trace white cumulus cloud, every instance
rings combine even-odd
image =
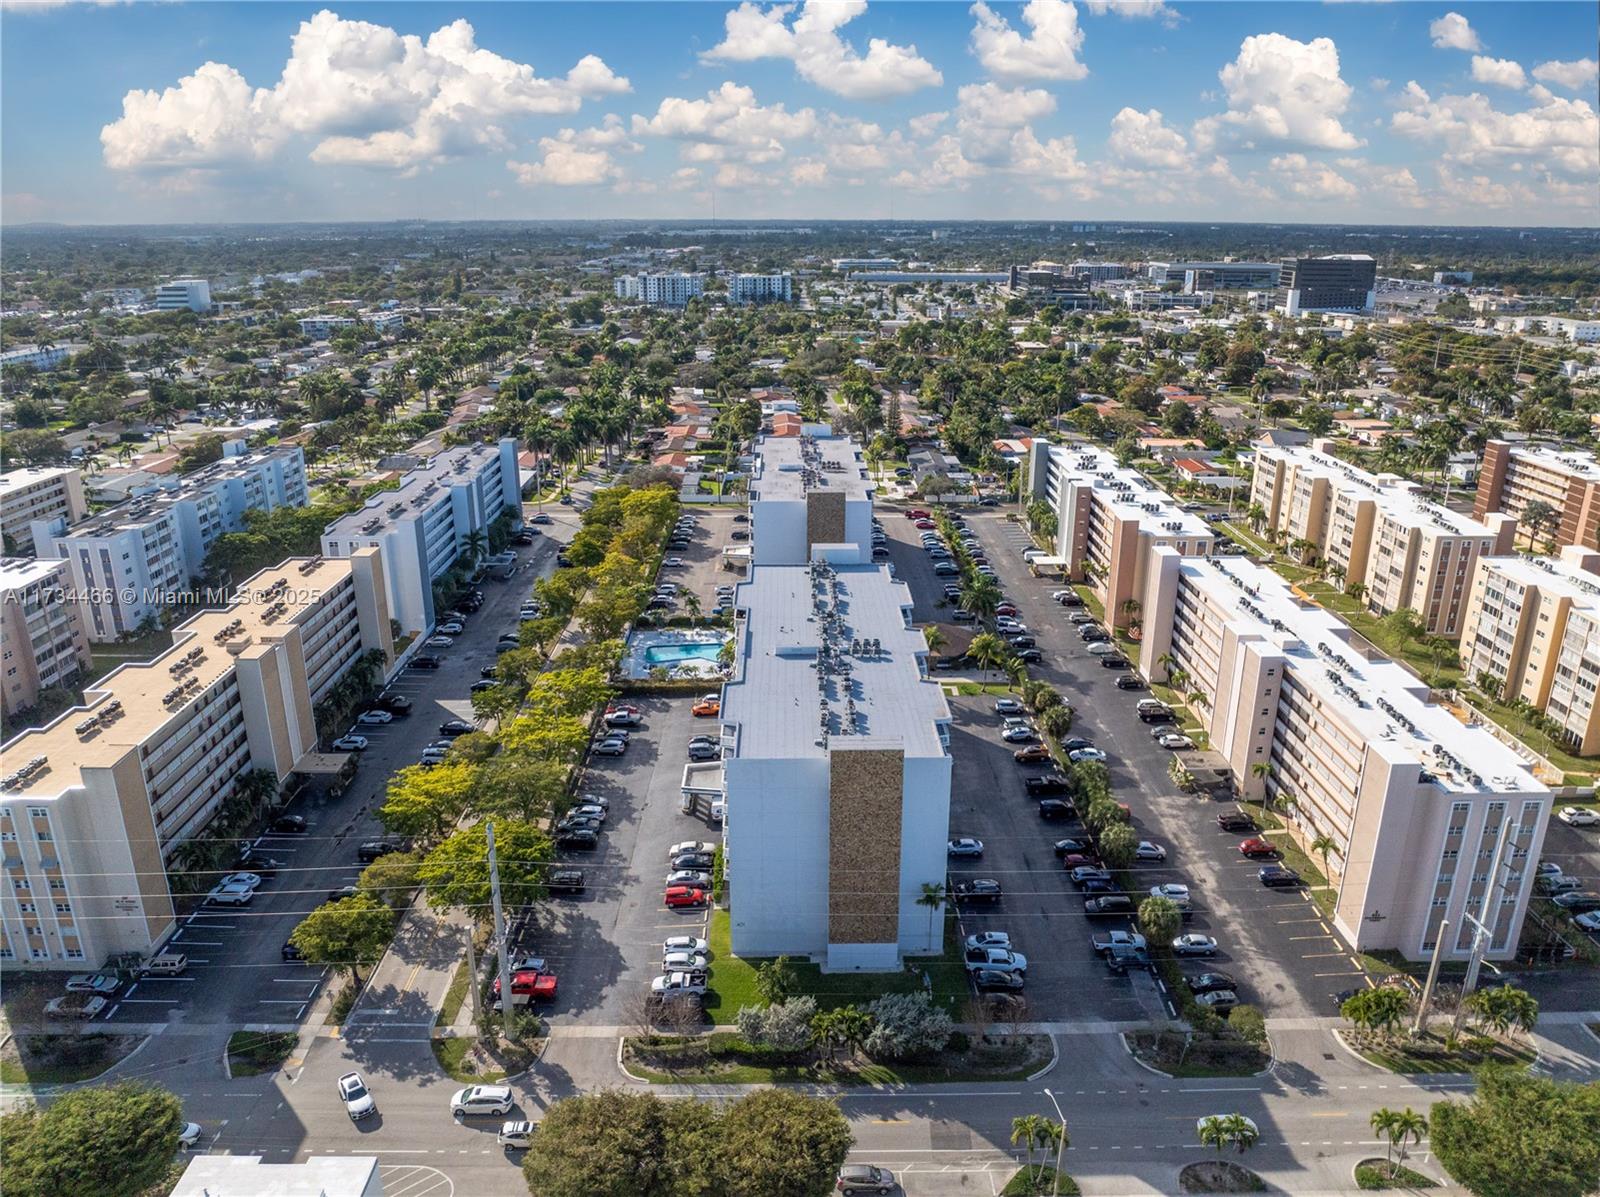
[[[347,20],[326,9],[299,24],[278,82],[270,88],[251,88],[235,69],[211,62],[164,92],[131,91],[124,97],[122,117],[103,128],[101,138],[107,164],[119,169],[221,165],[267,154],[295,134],[313,139],[312,160],[414,170],[452,157],[510,144],[501,122],[510,117],[573,113],[588,99],[630,91],[630,84],[594,55],[584,57],[562,78],[541,78],[529,67],[477,46],[473,26],[460,19],[423,38],[369,22]]]
[[[1528,84],[1524,70],[1519,63],[1508,59],[1498,59],[1476,54],[1471,61],[1471,76],[1476,81],[1515,90],[1521,90]]]
[[[1204,151],[1227,140],[1249,145],[1299,146],[1317,149],[1351,149],[1363,143],[1343,127],[1340,119],[1353,91],[1341,78],[1338,49],[1332,39],[1320,38],[1304,43],[1275,32],[1246,37],[1236,58],[1218,73],[1228,98],[1228,111],[1200,119],[1194,126],[1195,143]]]
[[[1091,13],[1097,16],[1102,16],[1110,12],[1127,19],[1143,19],[1159,17],[1170,22],[1176,18],[1176,13],[1165,4],[1163,0],[1085,0],[1086,6]]]
[[[1137,166],[1167,169],[1181,169],[1190,165],[1189,144],[1182,134],[1164,123],[1163,113],[1156,109],[1142,111],[1125,106],[1113,117],[1107,144],[1112,153],[1123,161]]]
[[[1309,201],[1354,200],[1359,194],[1358,188],[1324,162],[1309,160],[1304,153],[1295,152],[1271,158],[1269,165],[1278,175],[1278,182],[1289,192]]]
[[[1437,48],[1475,52],[1483,49],[1483,44],[1464,16],[1452,11],[1433,21],[1428,28],[1433,46]]]
[[[790,113],[782,103],[763,107],[757,101],[753,89],[727,81],[701,99],[666,98],[661,101],[654,116],[633,115],[632,130],[635,135],[661,137],[681,142],[681,155],[689,161],[706,162],[737,159],[749,162],[772,162],[786,155],[785,140],[812,137],[819,125],[813,109],[805,108]]]
[[[1433,96],[1412,80],[1401,95],[1401,108],[1390,118],[1393,131],[1404,137],[1441,143],[1448,161],[1475,166],[1527,163],[1586,179],[1592,188],[1600,171],[1600,117],[1586,101],[1566,99],[1547,94],[1520,112],[1501,111],[1483,94]]]
[[[726,14],[724,40],[701,56],[704,60],[746,62],[766,58],[791,59],[799,76],[820,89],[851,99],[876,99],[898,96],[943,83],[940,71],[919,55],[914,45],[898,46],[879,38],[870,38],[865,56],[841,38],[838,30],[868,10],[866,0],[806,0],[792,23],[788,19],[797,6],[781,3],[765,9],[750,0],[745,0]]]
[[[1535,66],[1532,73],[1534,77],[1544,83],[1574,91],[1587,87],[1592,88],[1600,81],[1600,62],[1586,58],[1573,61],[1548,61]]]
[[[1021,19],[1032,32],[1026,36],[1011,27],[1008,21],[979,0],[970,10],[976,21],[971,34],[971,49],[985,69],[996,78],[1012,82],[1044,79],[1070,81],[1084,78],[1089,71],[1078,58],[1085,38],[1072,0],[1028,0],[1021,10]]]

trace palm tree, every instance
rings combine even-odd
[[[1524,990],[1507,986],[1497,988],[1476,990],[1467,997],[1466,1004],[1480,1023],[1500,1035],[1504,1035],[1513,1027],[1526,1032],[1531,1030],[1537,1021],[1539,1010],[1539,1002]]]
[[[1245,517],[1255,531],[1259,532],[1266,521],[1267,515],[1265,509],[1260,502],[1252,502],[1246,510]]]
[[[1407,1141],[1419,1143],[1429,1130],[1427,1117],[1407,1106],[1402,1112],[1383,1107],[1371,1114],[1370,1123],[1374,1132],[1385,1137],[1389,1145],[1386,1151],[1386,1161],[1392,1178],[1402,1164],[1406,1154]]]
[[[920,895],[915,904],[929,909],[929,935],[932,940],[934,930],[933,925],[935,915],[944,905],[946,898],[946,886],[942,883],[922,883]]]
[[[464,548],[470,559],[474,562],[480,561],[488,546],[487,534],[482,529],[475,529],[467,534],[464,539]]]
[[[691,620],[697,620],[701,613],[702,605],[700,600],[695,593],[691,592],[684,596],[684,606]]]
[[[1041,1135],[1041,1128],[1045,1121],[1039,1114],[1027,1114],[1013,1117],[1010,1141],[1014,1145],[1022,1145],[1025,1149],[1025,1161],[1024,1168],[1033,1174],[1035,1181],[1038,1175],[1033,1166],[1033,1154],[1040,1141]]]
[[[968,650],[968,655],[978,662],[986,674],[991,669],[999,665],[1007,655],[1005,644],[996,634],[985,632],[975,636]]]
[[[1528,548],[1532,550],[1538,531],[1553,524],[1558,520],[1559,514],[1553,506],[1542,500],[1533,500],[1521,512],[1521,520],[1528,533]]]
[[[1241,1153],[1253,1146],[1259,1136],[1254,1126],[1239,1113],[1223,1115],[1211,1115],[1202,1120],[1198,1128],[1198,1134],[1202,1144],[1215,1147],[1219,1160],[1225,1147],[1233,1146]]]
[[[1053,1151],[1059,1164],[1062,1152],[1071,1144],[1065,1123],[1043,1118],[1038,1133],[1038,1143],[1042,1154],[1040,1169]],[[1058,1195],[1060,1191],[1060,1170],[1053,1170],[1052,1191]]]
[[[1129,597],[1120,604],[1120,610],[1124,618],[1125,625],[1131,629],[1139,625],[1140,621],[1138,617],[1142,607],[1141,601],[1133,597]]]
[[[1175,662],[1173,654],[1170,651],[1161,653],[1157,658],[1157,663],[1162,670],[1165,677],[1170,680],[1172,668]]]
[[[938,656],[943,648],[949,643],[947,637],[937,625],[930,624],[924,626],[922,630],[927,647],[931,656]]]
[[[987,622],[993,618],[995,611],[1002,601],[1002,594],[996,582],[985,575],[973,574],[962,587],[961,606]]]
[[[1329,865],[1329,860],[1332,852],[1338,849],[1338,843],[1332,837],[1325,833],[1320,833],[1310,843],[1311,850],[1319,854],[1322,858],[1324,866],[1324,876],[1331,882],[1331,873]]]

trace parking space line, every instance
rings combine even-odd
[[[180,944],[185,947],[198,946],[226,946],[224,941],[200,941],[180,939],[180,935],[175,935],[171,943],[175,945]]]

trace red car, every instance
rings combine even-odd
[[[1070,853],[1062,858],[1064,868],[1068,871],[1078,867],[1101,867],[1101,862],[1096,856],[1078,853]]]
[[[920,530],[936,530],[936,525],[931,519],[919,519],[915,521],[914,527]]]
[[[1240,853],[1249,858],[1257,858],[1274,857],[1278,855],[1277,850],[1270,841],[1257,837],[1252,837],[1241,842],[1239,846]]]
[[[704,906],[707,902],[707,894],[704,889],[694,886],[673,886],[667,888],[664,895],[665,905],[670,908],[690,908]]]
[[[554,974],[533,970],[526,970],[513,973],[511,985],[513,994],[519,996],[529,996],[535,1000],[554,1000],[557,990],[557,978]],[[500,982],[497,976],[494,980],[493,993],[497,999],[500,995]]]
[[[1018,615],[1018,608],[1009,602],[1005,602],[998,605],[995,609],[995,614],[1002,616],[1014,616]]]
[[[916,520],[928,520],[932,517],[929,512],[921,509],[912,509],[905,512],[906,518]]]
[[[1014,761],[1019,764],[1050,763],[1053,759],[1048,748],[1041,744],[1034,744],[1018,750],[1013,753]]]

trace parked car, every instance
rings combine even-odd
[[[1256,831],[1256,825],[1252,817],[1244,812],[1236,810],[1219,813],[1216,817],[1216,822],[1220,829],[1227,831]]]
[[[1055,821],[1071,819],[1077,815],[1073,804],[1062,799],[1042,799],[1038,804],[1038,813],[1040,818],[1049,821]]]
[[[595,743],[591,750],[595,755],[604,756],[620,756],[625,754],[628,742],[622,739],[614,737],[605,737]]]
[[[468,734],[476,730],[475,724],[469,721],[461,719],[451,719],[439,724],[438,735],[452,737]]]
[[[982,858],[984,846],[982,841],[973,837],[957,837],[949,840],[947,844],[947,856],[952,859],[971,859]]]
[[[991,948],[1010,949],[1011,943],[1008,933],[1003,931],[986,931],[972,934],[967,936],[964,942],[965,949],[970,950],[978,948]]]
[[[120,986],[120,981],[116,976],[102,973],[78,974],[70,976],[65,983],[65,988],[69,993],[107,995],[115,993]]]
[[[366,737],[355,734],[347,734],[333,741],[330,747],[336,752],[357,752],[365,750],[369,744]]]
[[[50,999],[44,1006],[45,1017],[52,1019],[89,1021],[99,1015],[108,1005],[106,998],[101,996],[86,996],[78,994],[67,994]]]
[[[707,761],[719,759],[721,754],[718,746],[714,744],[690,742],[687,752],[689,761]]]
[[[409,697],[398,694],[381,695],[375,705],[396,715],[402,717],[408,714],[415,704]]]
[[[1600,826],[1600,814],[1593,810],[1580,807],[1568,806],[1562,808],[1558,813],[1557,817],[1563,822],[1571,826],[1577,827]]]
[[[1251,837],[1239,843],[1239,852],[1247,858],[1275,858],[1278,854],[1278,850],[1271,842],[1259,837]]]
[[[1074,884],[1081,887],[1092,881],[1100,881],[1109,882],[1113,879],[1111,872],[1097,865],[1079,865],[1072,868],[1069,875]]]
[[[247,905],[252,901],[255,894],[255,886],[235,884],[216,887],[209,892],[206,899],[207,903],[228,906],[240,906]]]
[[[297,946],[290,942],[285,942],[282,947],[280,953],[283,962],[300,962],[304,960],[303,954]]]
[[[1022,703],[1017,699],[1008,697],[1002,697],[995,702],[994,709],[996,713],[1002,716],[1021,716],[1025,714],[1025,709]]]
[[[1104,762],[1108,760],[1108,756],[1103,750],[1096,748],[1076,749],[1068,754],[1071,762],[1075,763],[1098,762]]]
[[[692,707],[692,715],[698,717],[712,717],[720,715],[720,696],[713,694],[708,694],[699,699]]]
[[[1134,902],[1129,896],[1122,894],[1106,894],[1085,899],[1084,903],[1085,913],[1091,916],[1100,916],[1112,914],[1130,914],[1134,912]]]
[[[697,887],[685,886],[667,887],[664,893],[664,904],[670,908],[684,908],[701,907],[707,904],[708,898],[707,891]]]
[[[1257,876],[1262,885],[1272,888],[1291,888],[1300,886],[1302,882],[1300,875],[1294,870],[1281,865],[1273,864],[1262,867],[1258,872]]]
[[[358,723],[364,725],[385,725],[393,721],[393,714],[385,710],[372,709],[361,713],[357,718]]]
[[[958,901],[981,902],[995,902],[1000,900],[1004,894],[1001,885],[997,880],[986,878],[978,878],[956,882],[951,888],[951,893]]]
[[[513,1108],[514,1100],[510,1087],[503,1085],[475,1085],[456,1091],[451,1098],[451,1114],[457,1118],[487,1115],[503,1116]]]
[[[404,851],[404,845],[398,841],[387,839],[376,839],[367,841],[359,845],[357,852],[358,861],[362,863],[371,863],[388,854]]]
[[[1225,989],[1217,989],[1194,995],[1196,1003],[1215,1012],[1224,1014],[1240,1004],[1237,995],[1233,990]]]
[[[561,848],[579,850],[593,850],[599,846],[599,831],[597,827],[585,825],[572,825],[562,828],[558,825],[555,840],[556,845]]]
[[[1584,914],[1600,910],[1600,893],[1575,891],[1560,894],[1550,899],[1553,903],[1570,914]]]
[[[1027,663],[1041,663],[1044,659],[1041,651],[1036,648],[1024,648],[1014,654],[1018,660]]]
[[[1014,762],[1018,764],[1048,764],[1052,762],[1053,758],[1048,748],[1041,744],[1031,744],[1013,753]]]
[[[1163,748],[1175,751],[1192,749],[1195,743],[1189,736],[1179,733],[1163,734],[1157,741],[1158,745]]]
[[[436,628],[436,632],[441,635],[454,637],[462,635],[465,631],[465,623],[458,619],[451,619],[442,623]]]
[[[1233,978],[1225,974],[1213,972],[1207,972],[1190,977],[1186,977],[1186,981],[1192,993],[1199,994],[1216,991],[1237,989],[1237,984]]]
[[[423,654],[412,658],[409,664],[409,668],[424,670],[438,670],[443,662],[441,657],[435,655]]]
[[[1117,678],[1115,684],[1118,689],[1132,691],[1145,689],[1145,681],[1136,674],[1129,673]]]
[[[1164,898],[1177,903],[1187,903],[1190,899],[1190,891],[1187,885],[1180,883],[1166,883],[1150,887],[1150,897],[1157,897]]]
[[[848,1194],[868,1193],[890,1194],[896,1186],[894,1175],[888,1170],[869,1164],[846,1164],[837,1175],[835,1188],[839,1193]]]
[[[1171,946],[1174,953],[1181,956],[1213,956],[1217,950],[1219,944],[1213,936],[1197,933],[1187,933],[1178,936],[1173,940]]]
[[[584,872],[574,869],[563,869],[551,873],[546,882],[547,891],[552,895],[572,896],[584,893],[586,886]]]
[[[1094,850],[1094,845],[1090,840],[1081,838],[1066,838],[1056,841],[1053,847],[1057,858],[1064,858],[1072,855],[1091,854]]]
[[[223,887],[232,886],[241,886],[252,889],[259,887],[263,879],[259,874],[246,871],[241,871],[228,874],[222,877],[218,884]]]
[[[1146,840],[1139,842],[1135,850],[1135,859],[1140,861],[1161,862],[1165,861],[1167,857],[1167,851],[1164,846]]]
[[[1025,793],[1031,797],[1050,795],[1070,794],[1072,790],[1071,782],[1058,772],[1044,775],[1032,776],[1024,780]]]
[[[1020,992],[1025,986],[1025,978],[1022,973],[995,969],[982,969],[970,974],[973,985],[980,992]]]
[[[1036,739],[1036,735],[1032,729],[1024,725],[1009,725],[1002,732],[1001,737],[1004,741],[1014,743],[1027,743]]]

